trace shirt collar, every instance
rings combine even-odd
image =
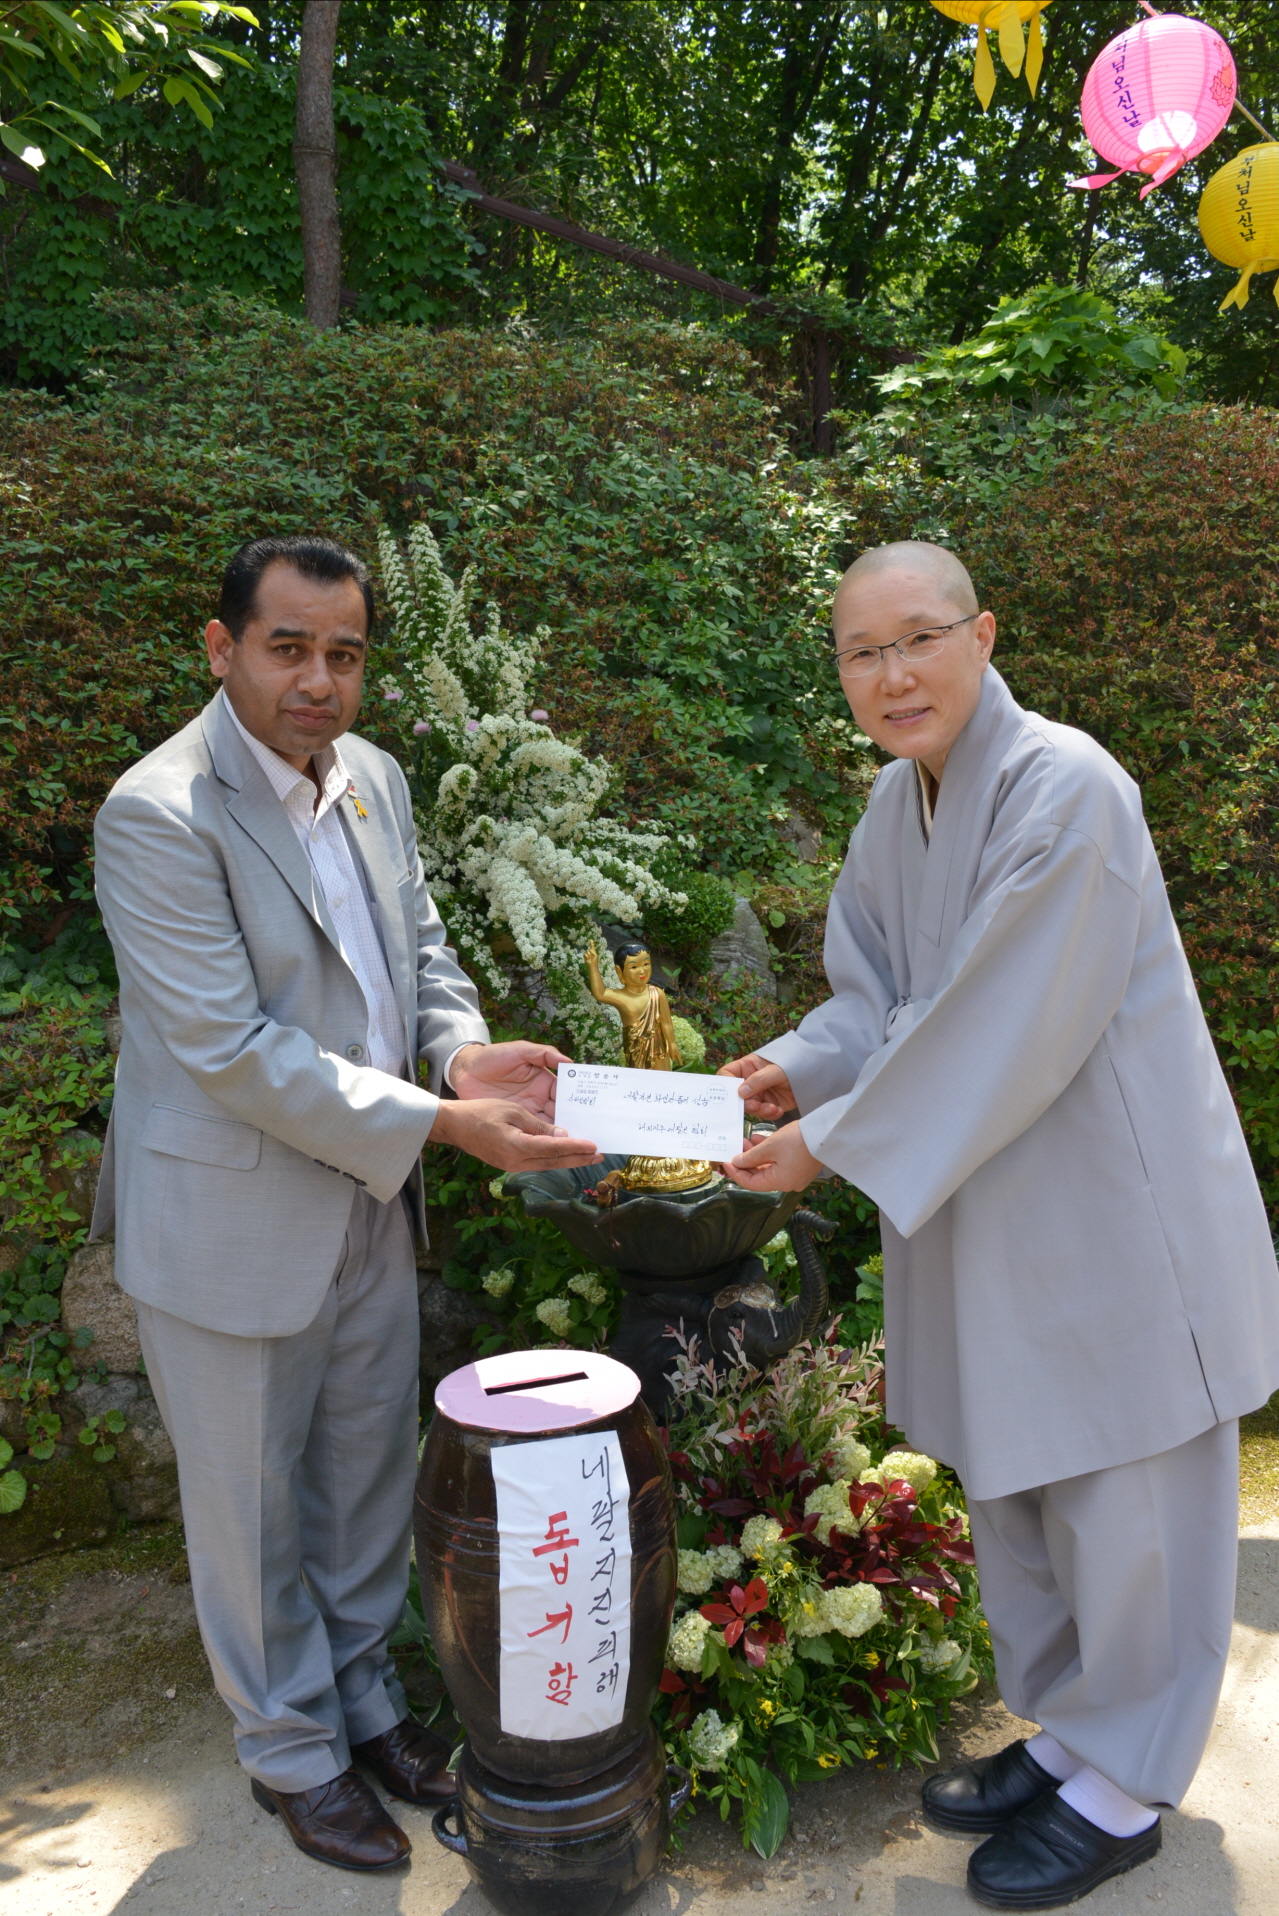
[[[301,785],[307,790],[299,796],[305,799],[308,814],[314,809],[315,824],[345,794],[350,782],[348,772],[336,743],[326,746],[312,756],[321,784],[321,798],[318,808],[314,806],[315,786],[306,772],[299,771],[278,753],[251,735],[241,722],[223,688],[224,703],[234,726],[258,763],[281,802],[288,803]]]

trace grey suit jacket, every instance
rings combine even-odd
[[[388,1203],[408,1184],[421,1220],[420,1152],[434,1122],[444,1064],[458,1044],[488,1038],[474,988],[457,963],[423,879],[407,785],[395,761],[356,735],[342,737],[341,748],[363,815],[349,796],[340,805],[363,874],[404,1023],[406,1057],[428,1064],[432,1091],[368,1067],[365,997],[341,950],[312,867],[277,796],[230,719],[220,691],[195,721],[124,774],[106,799],[95,826],[97,896],[120,970],[123,1035],[93,1235],[116,1225],[116,1275],[127,1292],[191,1323],[248,1337],[295,1334],[315,1317],[338,1259],[356,1185]]]
[[[1134,781],[1086,735],[1018,708],[996,671],[987,670],[978,710],[948,755],[930,839],[924,837],[915,764],[901,760],[880,772],[828,909],[825,963],[834,996],[762,1053],[787,1069],[809,1150],[876,1199],[882,1217],[889,1416],[916,1444],[958,1467],[971,1495],[984,1499],[1165,1451],[1262,1403],[1279,1383],[1279,1271],[1245,1141],[1197,999]]]

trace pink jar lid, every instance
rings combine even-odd
[[[639,1379],[630,1368],[601,1353],[546,1349],[498,1354],[457,1369],[440,1381],[435,1393],[435,1407],[459,1425],[505,1434],[526,1434],[571,1429],[626,1410],[639,1393]]]

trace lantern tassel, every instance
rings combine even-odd
[[[1001,56],[1008,71],[1015,77],[1020,73],[1025,55],[1025,45],[1019,7],[1016,0],[1005,0],[999,11],[998,26],[998,37]]]
[[[1220,304],[1219,311],[1224,313],[1230,306],[1236,306],[1241,312],[1249,300],[1251,279],[1257,268],[1253,264],[1244,269],[1235,285]],[[1277,282],[1275,298],[1279,299],[1279,282]]]
[[[1114,172],[1084,176],[1069,182],[1069,186],[1074,189],[1089,190],[1095,190],[1114,182],[1130,169],[1120,168]]]
[[[974,68],[974,87],[984,110],[988,110],[995,88],[995,72],[985,27],[979,24],[977,31],[977,43]]]
[[[1236,284],[1221,303],[1219,311],[1224,313],[1232,304],[1242,311],[1250,296],[1250,283],[1254,273],[1270,271],[1279,267],[1279,258],[1263,258],[1252,262],[1244,268]],[[1275,280],[1274,299],[1279,305],[1279,280]]]
[[[1032,97],[1036,96],[1043,60],[1043,48],[1040,13],[1037,9],[1032,16],[1029,25],[1025,64],[1026,77]]]
[[[1139,200],[1143,201],[1148,194],[1172,176],[1186,161],[1188,156],[1183,148],[1177,148],[1166,156],[1145,186],[1140,189]]]

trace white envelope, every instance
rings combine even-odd
[[[743,1150],[745,1110],[737,1079],[611,1066],[575,1064],[558,1066],[554,1121],[573,1136],[593,1141],[602,1152],[719,1161],[730,1160]]]

